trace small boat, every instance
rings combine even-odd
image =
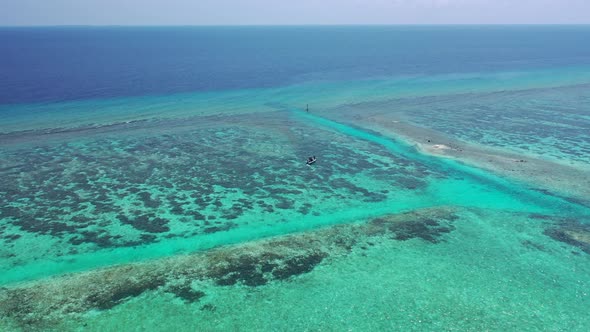
[[[313,157],[312,159],[308,159],[306,162],[307,165],[311,165],[316,162],[317,158]]]

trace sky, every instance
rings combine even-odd
[[[336,24],[590,24],[590,0],[0,0],[0,26],[53,25],[269,25]]]

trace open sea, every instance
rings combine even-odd
[[[590,26],[263,26],[259,27],[0,27],[0,317],[0,331],[590,331],[590,30]],[[318,158],[312,166],[304,163],[310,155]]]

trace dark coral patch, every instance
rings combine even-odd
[[[157,238],[155,235],[151,234],[141,234],[140,236],[140,240],[144,243],[148,243],[155,242]]]
[[[212,312],[216,311],[216,307],[214,305],[210,304],[206,304],[204,305],[199,309],[202,311],[208,311]]]
[[[545,249],[546,248],[542,245],[538,243],[528,240],[524,240],[520,243],[525,247],[531,249],[539,250],[540,251],[544,251]]]
[[[128,281],[124,283],[111,285],[103,292],[95,292],[86,298],[87,303],[92,307],[102,310],[107,310],[129,299],[140,295],[147,291],[156,289],[164,284],[164,279],[160,278],[151,278],[141,278],[135,281]]]
[[[152,233],[161,233],[169,231],[170,229],[167,225],[169,221],[165,219],[157,217],[153,215],[145,215],[141,214],[134,217],[130,218],[124,215],[118,215],[117,219],[118,218],[121,223],[130,225],[134,228],[138,230],[147,232]]]
[[[172,285],[167,287],[166,291],[173,294],[178,297],[184,300],[185,303],[192,303],[197,302],[206,295],[203,291],[198,290],[194,290],[189,283],[184,283],[177,285]]]
[[[556,227],[552,227],[545,230],[544,234],[556,240],[576,247],[588,254],[590,254],[590,225],[580,223],[577,221],[568,219],[561,222]]]
[[[547,215],[535,213],[531,213],[530,215],[529,213],[529,218],[543,220],[550,220],[554,219],[554,217]]]
[[[272,270],[272,274],[274,278],[281,280],[286,279],[290,277],[300,275],[312,271],[314,267],[321,263],[323,259],[328,255],[323,252],[313,252],[308,254],[291,258],[286,260],[282,266],[277,267]]]
[[[16,240],[22,237],[21,236],[20,234],[7,234],[2,237],[8,242],[11,242]]]
[[[366,194],[364,199],[363,200],[363,201],[368,202],[381,202],[386,200],[387,198],[387,196],[381,193],[369,192],[371,193]]]
[[[438,243],[442,234],[449,233],[456,228],[451,223],[458,218],[455,214],[450,214],[438,216],[430,216],[426,215],[409,213],[401,216],[415,216],[409,218],[390,220],[387,218],[377,218],[370,222],[374,226],[385,229],[393,234],[393,239],[403,241],[415,238],[419,238],[432,243]]]
[[[128,278],[120,279],[120,276],[112,275],[108,275],[101,276],[107,280],[97,280],[91,284],[82,284],[80,289],[73,288],[77,292],[66,297],[62,293],[49,292],[36,287],[20,289],[0,289],[0,308],[4,316],[13,318],[25,330],[37,329],[45,330],[46,325],[52,323],[48,316],[56,314],[60,315],[64,314],[81,313],[91,309],[107,310],[129,299],[140,295],[149,290],[154,290],[164,284],[164,278],[149,275],[136,278]],[[48,306],[43,301],[50,297],[55,302]]]
[[[77,227],[74,227],[62,222],[52,221],[40,217],[38,218],[26,219],[24,218],[17,220],[14,224],[18,226],[23,230],[28,232],[42,234],[46,235],[59,236],[71,233],[75,233]]]
[[[13,206],[6,206],[1,208],[0,211],[0,218],[13,218],[18,219],[16,218],[21,218],[21,217],[26,214],[18,208]]]
[[[294,201],[292,200],[286,199],[282,199],[274,206],[280,209],[290,209],[293,207],[294,203]]]
[[[239,282],[249,286],[258,286],[266,284],[268,281],[264,276],[258,261],[256,258],[248,255],[242,255],[238,257],[227,259],[223,263],[216,266],[209,272],[208,276],[214,280],[217,285],[224,286],[234,285]]]
[[[357,193],[361,194],[365,196],[369,196],[371,194],[370,193],[367,189],[357,186],[350,182],[342,178],[338,178],[330,181],[330,186],[333,188],[341,189],[345,189],[352,193]]]
[[[79,225],[86,226],[84,225],[89,225],[91,224],[93,220],[90,218],[83,215],[76,215],[71,218],[71,222],[72,221]]]
[[[140,192],[138,195],[139,197],[146,207],[152,208],[156,208],[160,206],[160,202],[159,201],[152,198],[150,193],[146,192]]]
[[[289,257],[268,253],[260,256],[242,255],[236,257],[226,258],[212,269],[209,272],[208,277],[214,280],[217,285],[224,286],[233,285],[239,283],[249,286],[259,286],[264,285],[272,280],[282,280],[312,271],[315,266],[322,262],[322,260],[328,256],[327,253],[320,251],[312,251]]]
[[[422,189],[426,187],[426,182],[422,180],[418,179],[414,177],[399,177],[395,179],[395,181],[398,185],[411,190],[418,189]]]
[[[199,221],[206,220],[206,217],[202,214],[198,212],[192,212],[192,215],[193,219]]]
[[[311,211],[312,205],[308,203],[304,203],[302,206],[301,205],[297,211],[301,214],[306,215]]]
[[[236,224],[232,222],[227,222],[220,226],[215,226],[207,227],[202,231],[205,233],[212,233],[224,231],[227,231],[238,226]]]
[[[105,248],[112,247],[113,245],[112,237],[101,232],[85,231],[80,232],[81,237],[70,238],[69,243],[75,245],[79,245],[85,243],[91,243],[95,244],[99,247]]]

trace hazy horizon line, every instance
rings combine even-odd
[[[319,23],[317,24],[157,24],[153,25],[147,24],[66,24],[44,25],[4,25],[0,24],[0,28],[20,28],[43,27],[307,27],[320,26],[325,27],[368,26],[590,26],[590,23],[404,23],[400,24],[392,23],[362,23],[324,24]]]

